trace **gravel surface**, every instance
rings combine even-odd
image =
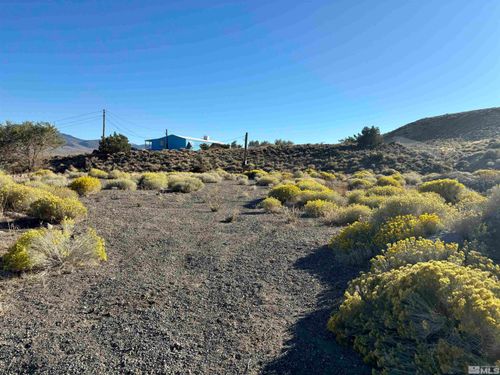
[[[34,373],[39,374],[252,374],[260,373],[293,374],[369,374],[370,370],[350,348],[338,344],[325,327],[332,308],[339,301],[347,282],[360,271],[336,265],[324,245],[337,229],[319,225],[317,221],[302,218],[291,224],[281,215],[265,214],[253,207],[267,190],[250,186],[239,186],[227,181],[220,184],[209,185],[199,192],[185,195],[173,193],[104,191],[83,200],[89,209],[89,217],[85,224],[93,225],[106,240],[109,261],[98,267],[67,272],[50,271],[46,273],[18,275],[0,274],[0,374]],[[213,213],[210,206],[221,206]]]

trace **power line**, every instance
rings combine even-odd
[[[101,118],[101,116],[94,116],[96,117],[87,118],[64,123],[61,125],[54,123],[55,126],[59,129],[68,128],[82,125],[87,123],[92,122],[96,120]]]
[[[77,115],[67,117],[58,119],[53,121],[54,122],[58,122],[70,119],[79,118],[77,117],[82,117],[99,113],[100,112],[94,111],[89,113]]]
[[[146,139],[148,137],[144,137],[144,136],[134,132],[129,129],[122,127],[122,125],[118,125],[116,121],[108,118],[108,122],[117,130],[122,133],[126,135],[131,135],[134,137],[138,137],[142,139]]]
[[[115,119],[120,121],[121,123],[125,122],[136,127],[142,128],[146,130],[154,131],[158,131],[158,129],[153,129],[145,126],[141,124],[141,125],[132,121],[128,119],[122,118],[124,117],[119,116],[113,112],[110,112],[108,109],[107,113],[110,114],[115,117]]]

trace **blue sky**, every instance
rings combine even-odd
[[[248,130],[251,139],[290,139],[298,143],[332,143],[369,125],[375,125],[386,131],[423,117],[500,105],[500,0],[421,0],[239,1],[0,1],[0,121],[38,120],[55,122],[63,131],[81,138],[94,139],[100,136],[99,110],[108,110],[108,129],[124,132],[134,143],[163,135],[167,127],[171,133],[194,136],[207,135],[225,141],[240,137]]]

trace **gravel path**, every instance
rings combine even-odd
[[[328,249],[322,247],[335,231],[309,219],[301,219],[295,224],[288,224],[283,216],[264,214],[253,208],[254,202],[265,194],[265,189],[224,183],[208,186],[198,193],[183,195],[139,191],[135,192],[105,191],[84,200],[89,209],[88,222],[106,239],[109,261],[101,266],[63,274],[54,272],[22,276],[0,275],[0,373],[73,374],[253,374],[257,373],[294,374],[362,374],[371,372],[350,349],[337,344],[325,326],[333,305],[339,301],[347,282],[357,271],[336,266]],[[221,196],[220,209],[212,213],[207,202],[217,203]]]

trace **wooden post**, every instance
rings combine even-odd
[[[168,129],[166,129],[165,132],[166,137],[165,142],[165,149],[168,149]]]
[[[104,141],[105,135],[105,109],[103,109],[102,114],[102,138]]]
[[[247,158],[248,156],[248,132],[245,133],[244,150],[244,154],[243,167],[247,166],[248,162]]]

